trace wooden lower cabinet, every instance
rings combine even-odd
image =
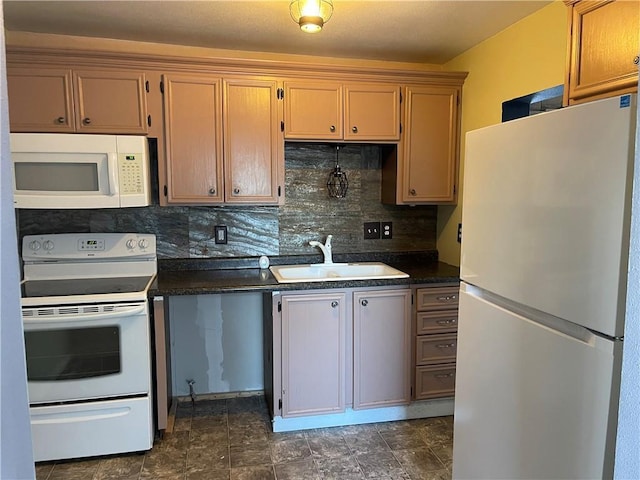
[[[411,291],[407,288],[391,289],[328,289],[320,291],[284,293],[273,297],[271,321],[264,324],[271,330],[265,333],[266,347],[265,365],[271,369],[265,368],[265,389],[273,415],[285,418],[344,412],[349,406],[355,410],[408,404],[410,400],[411,350]]]
[[[300,295],[283,295],[281,299],[282,319],[282,416],[287,417],[341,412],[345,409],[346,339],[346,304],[344,292],[329,292],[325,293]]]
[[[446,286],[430,286],[420,287],[415,290],[415,388],[414,399],[419,400],[452,397],[454,393],[455,381],[455,368],[457,345],[457,327],[459,287],[456,283]]]

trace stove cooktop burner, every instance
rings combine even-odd
[[[152,277],[147,276],[137,277],[99,278],[67,279],[49,280],[33,280],[24,282],[21,286],[23,298],[31,298],[80,295],[113,294],[118,293],[140,292],[144,291],[149,282]]]

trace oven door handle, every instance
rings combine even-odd
[[[37,324],[59,322],[63,322],[67,323],[92,321],[112,318],[132,316],[144,313],[145,311],[146,304],[142,304],[129,307],[120,307],[116,310],[111,312],[95,313],[82,313],[80,312],[72,314],[55,315],[51,315],[36,317],[23,317],[23,324]]]

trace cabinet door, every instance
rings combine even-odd
[[[406,87],[404,123],[407,126],[402,144],[399,148],[403,166],[402,183],[400,190],[402,203],[450,203],[455,201],[455,190],[458,148],[458,89],[442,87]]]
[[[640,52],[640,1],[601,0],[599,1],[580,1],[572,6],[571,19],[571,48],[569,78],[569,103],[573,103],[637,90],[638,76],[638,56]]]
[[[340,140],[343,136],[343,123],[342,119],[343,105],[342,86],[337,83],[284,82],[284,124],[285,128],[284,135],[286,139],[299,140]]]
[[[280,127],[279,102],[277,96],[277,85],[275,81],[269,81],[246,79],[225,79],[223,110],[224,117],[225,199],[227,203],[278,204],[282,194],[282,186],[279,181],[284,168],[284,142]]]
[[[385,291],[354,292],[354,312],[353,339],[354,357],[353,380],[354,384],[353,397],[353,408],[358,409],[382,407],[392,405],[408,404],[410,400],[410,382],[411,342],[410,311],[411,295],[409,290],[391,290]]]
[[[168,203],[220,203],[224,200],[222,168],[222,81],[218,78],[206,76],[180,75],[163,75],[164,91],[165,138],[167,166]]]
[[[78,132],[87,133],[141,134],[147,133],[147,115],[144,73],[124,71],[74,71],[74,82],[76,105],[76,124]]]
[[[326,294],[290,295],[282,295],[282,417],[290,417],[343,412],[345,408],[346,340],[346,307],[345,294],[340,292],[331,292]]]
[[[345,85],[345,126],[344,139],[356,141],[397,141],[400,137],[400,87],[396,85],[363,85]]]
[[[74,118],[72,91],[72,77],[71,70],[63,69],[39,69],[12,67],[8,66],[7,74],[10,126],[12,132],[73,132],[75,127]]]

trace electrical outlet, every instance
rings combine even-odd
[[[461,243],[462,235],[462,224],[460,223],[458,224],[457,241],[459,243]]]
[[[364,222],[364,239],[380,239],[380,222]]]
[[[215,242],[217,244],[227,244],[227,227],[225,226],[215,226],[214,228]]]
[[[381,222],[381,238],[384,239],[392,239],[392,222]]]

